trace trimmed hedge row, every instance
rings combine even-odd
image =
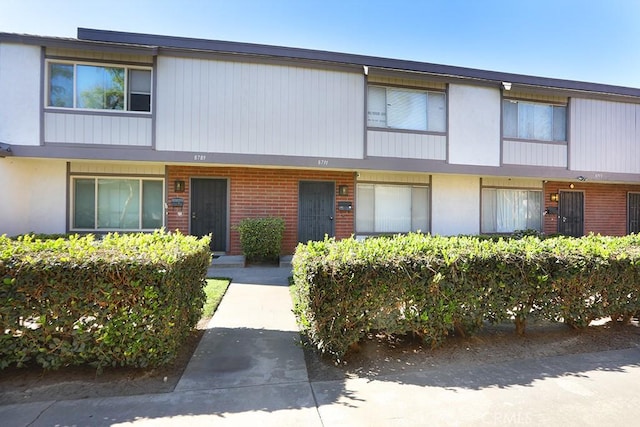
[[[410,234],[403,236],[373,238],[360,242],[353,239],[322,241],[299,245],[293,258],[294,280],[294,311],[302,330],[319,350],[339,360],[367,331],[376,330],[394,334],[416,333],[433,346],[439,345],[452,330],[466,335],[480,328],[484,321],[499,322],[512,319],[519,334],[524,334],[527,319],[537,318],[564,322],[576,328],[587,326],[594,319],[607,316],[627,321],[640,310],[640,237],[635,235],[616,238],[591,235],[580,239],[557,237],[542,240],[533,236],[524,236],[520,239],[499,239],[495,241],[471,236],[449,237]]]
[[[107,366],[145,367],[162,365],[174,359],[178,350],[199,319],[204,299],[203,287],[210,260],[209,237],[199,238],[158,231],[152,234],[110,234],[98,241],[91,235],[45,240],[26,235],[13,240],[1,235],[0,244],[0,368],[34,362],[48,370],[63,366],[87,364],[101,368]]]

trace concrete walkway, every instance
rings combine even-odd
[[[297,343],[299,337],[292,313],[287,280],[290,268],[247,268],[240,269],[212,269],[211,274],[218,277],[232,277],[233,281],[183,376],[172,393],[69,401],[52,401],[0,406],[0,424],[10,426],[116,426],[133,425],[156,426],[391,426],[546,425],[569,426],[635,425],[640,417],[640,349],[632,349],[513,362],[496,365],[454,366],[435,371],[420,369],[374,379],[355,378],[309,383],[303,352]]]

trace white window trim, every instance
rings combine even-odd
[[[558,102],[536,101],[525,99],[504,97],[501,104],[501,114],[503,122],[502,127],[503,140],[517,141],[532,142],[550,144],[555,144],[568,145],[568,120],[569,108],[567,103]],[[509,102],[517,104],[526,104],[547,106],[554,107],[565,107],[565,140],[559,140],[553,139],[553,122],[552,125],[552,139],[538,139],[526,138],[519,136],[508,136],[504,134],[505,123],[504,122],[504,102]],[[518,128],[518,124],[516,121],[516,129]],[[553,121],[553,114],[552,119]]]
[[[70,177],[70,193],[69,197],[70,201],[69,220],[69,229],[73,232],[92,232],[97,233],[120,232],[150,232],[156,230],[156,228],[98,228],[98,180],[103,179],[126,180],[138,180],[140,184],[139,189],[139,224],[142,225],[143,205],[143,181],[155,181],[162,182],[162,227],[166,227],[166,204],[164,199],[166,192],[165,183],[165,179],[152,176],[148,177],[140,176],[108,175],[75,175]],[[95,188],[94,213],[94,228],[78,228],[74,226],[75,202],[75,187],[74,182],[79,179],[93,179]]]
[[[370,87],[374,87],[381,88],[386,90],[393,89],[411,92],[422,93],[427,94],[427,111],[424,112],[427,119],[427,123],[429,123],[428,110],[428,97],[430,93],[444,95],[445,115],[445,121],[444,126],[445,130],[441,131],[429,130],[422,130],[408,129],[396,127],[384,126],[368,126],[368,119],[366,120],[368,129],[375,130],[381,130],[395,132],[400,132],[426,134],[445,135],[447,134],[447,119],[448,115],[447,106],[447,91],[422,88],[388,85],[376,83],[367,84],[367,94]],[[367,95],[367,102],[365,108],[368,117],[369,107],[369,101]],[[386,111],[385,123],[388,123],[388,111]]]
[[[153,88],[154,71],[152,66],[147,67],[136,65],[125,64],[114,62],[104,62],[78,61],[62,59],[54,59],[50,58],[45,60],[45,92],[44,109],[66,112],[83,112],[113,114],[122,114],[151,115],[153,112],[153,101],[154,97]],[[124,91],[124,106],[124,110],[100,109],[80,108],[76,106],[77,99],[77,66],[82,65],[109,68],[121,68],[125,69]],[[65,64],[74,66],[73,89],[73,107],[59,107],[50,105],[50,64]],[[135,111],[129,110],[129,98],[131,93],[129,87],[129,70],[139,70],[150,71],[150,111]]]
[[[537,192],[541,193],[540,225],[541,229],[536,231],[543,232],[544,228],[544,217],[543,213],[544,205],[544,192],[542,188],[532,187],[519,187],[497,186],[482,186],[480,191],[481,197],[480,222],[480,233],[488,235],[501,235],[510,234],[519,230],[515,230],[511,232],[487,231],[482,228],[484,215],[485,206],[484,203],[485,203],[483,194],[485,189],[490,190],[511,190],[518,191]]]
[[[356,190],[357,192],[358,185],[362,184],[375,186],[379,185],[386,186],[390,186],[407,187],[411,189],[416,188],[426,188],[428,193],[427,217],[427,222],[428,230],[419,230],[423,233],[429,233],[431,226],[431,185],[424,183],[399,183],[391,182],[369,181],[361,181],[356,183]],[[355,225],[355,231],[357,236],[376,236],[394,234],[406,234],[414,231],[383,231],[383,232],[363,230],[358,229],[358,225],[356,220]],[[414,207],[412,202],[410,215],[412,215]],[[357,207],[358,195],[356,192],[356,207]],[[373,214],[375,219],[375,203],[374,206],[374,210]]]

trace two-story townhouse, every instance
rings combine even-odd
[[[4,184],[0,215],[0,233],[145,231],[163,227],[197,235],[214,234],[213,250],[236,255],[241,249],[233,226],[245,217],[280,216],[286,220],[284,253],[292,253],[297,242],[323,238],[325,234],[338,238],[415,231],[443,234],[509,233],[522,228],[577,236],[592,232],[616,236],[640,231],[640,122],[640,89],[629,88],[340,53],[229,42],[85,29],[78,29],[78,39],[0,33],[0,178]]]

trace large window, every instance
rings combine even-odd
[[[446,128],[446,118],[445,93],[375,86],[369,86],[368,95],[367,126],[372,127],[400,129],[422,131],[445,132]]]
[[[72,179],[73,200],[72,215],[72,229],[81,230],[149,230],[163,227],[163,181],[159,179],[97,178],[83,178]]]
[[[547,141],[566,141],[566,106],[561,106],[512,100],[503,100],[503,133],[505,138],[516,138]]]
[[[535,230],[542,231],[542,191],[536,190],[508,189],[484,188],[482,191],[482,232],[487,233],[509,233],[514,231],[531,229]]]
[[[85,64],[78,64],[63,62],[48,62],[48,100],[47,105],[51,107],[106,110],[134,111],[151,112],[151,69]]]
[[[425,186],[376,184],[363,184],[357,184],[356,217],[356,229],[359,234],[376,233],[399,233],[415,231],[429,232],[429,189]]]

